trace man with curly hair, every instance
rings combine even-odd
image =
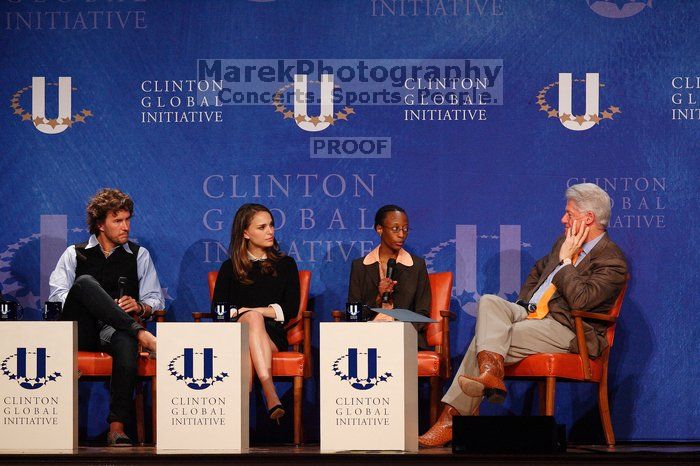
[[[124,431],[124,423],[129,419],[137,375],[138,344],[154,353],[156,349],[156,338],[131,316],[136,314],[142,319],[148,319],[156,309],[162,309],[164,305],[159,280],[149,253],[145,248],[129,241],[130,223],[134,206],[132,199],[118,189],[101,189],[87,204],[87,222],[91,235],[88,241],[68,247],[59,260],[50,278],[50,300],[63,302],[62,320],[78,321],[78,345],[80,350],[108,352],[113,357],[112,374],[110,385],[110,401],[108,446],[130,446],[132,442]]]

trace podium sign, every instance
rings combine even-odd
[[[320,323],[320,438],[322,451],[364,450],[389,450],[418,451],[417,366],[417,334],[412,324],[396,322],[368,323]]]
[[[247,324],[230,323],[157,323],[158,346],[157,369],[157,453],[190,451],[220,453],[246,450],[249,445],[249,383],[250,365]]]
[[[0,451],[64,451],[71,454],[77,447],[78,430],[77,375],[77,322],[2,322],[0,326]]]

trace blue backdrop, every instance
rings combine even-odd
[[[700,121],[698,2],[689,1],[497,0],[217,1],[57,1],[2,0],[0,18],[2,123],[0,265],[1,291],[24,305],[26,320],[39,319],[40,302],[47,297],[48,276],[65,245],[86,240],[84,204],[102,186],[118,187],[132,195],[137,207],[131,235],[151,251],[167,298],[168,320],[191,321],[191,312],[208,308],[206,273],[224,261],[232,215],[243,202],[261,202],[274,209],[281,246],[313,274],[314,347],[317,351],[318,322],[330,320],[330,311],[344,306],[350,261],[371,249],[378,239],[371,228],[375,210],[384,203],[400,203],[408,212],[412,230],[406,248],[427,258],[431,270],[455,272],[452,309],[459,315],[452,332],[453,356],[457,364],[473,332],[475,303],[484,292],[512,296],[534,261],[546,253],[559,233],[566,186],[583,181],[598,183],[615,201],[609,234],[627,253],[632,279],[618,328],[610,371],[613,422],[618,440],[698,440],[698,330],[694,306],[700,260],[690,238],[698,225],[698,125]],[[559,422],[566,422],[575,441],[601,438],[593,388],[563,386],[556,397]],[[81,436],[95,437],[105,430],[107,395],[102,385],[81,384]],[[531,409],[532,390],[516,383],[506,406],[487,412],[518,413]],[[316,378],[306,387],[306,429],[311,439],[319,438]],[[293,102],[295,74],[308,75],[309,107]],[[321,74],[331,74],[334,100],[324,99]],[[267,438],[258,422],[252,439]],[[58,78],[71,77],[63,89]]]

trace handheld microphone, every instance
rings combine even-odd
[[[121,299],[125,294],[125,290],[127,282],[127,278],[122,276],[118,278],[118,298]]]
[[[395,271],[396,265],[396,261],[394,258],[390,258],[387,262],[387,266],[386,277],[392,280]],[[382,296],[382,300],[381,300],[383,304],[388,303],[390,298],[391,292],[385,292]]]

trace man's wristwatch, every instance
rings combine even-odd
[[[139,310],[137,314],[139,317],[143,317],[145,313],[145,306],[139,301],[137,301],[137,304],[139,308]]]
[[[560,261],[559,265],[568,265],[572,264],[572,262],[571,258],[566,258],[561,261]]]

